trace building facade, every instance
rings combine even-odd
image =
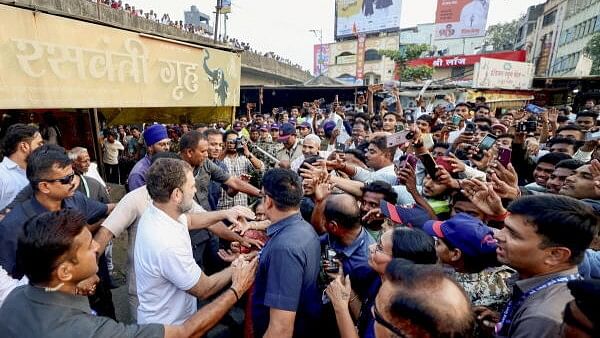
[[[363,84],[367,85],[379,83],[394,79],[395,62],[389,58],[379,55],[379,50],[398,50],[399,46],[399,34],[397,33],[382,33],[376,36],[367,36],[364,49]],[[329,62],[327,66],[327,70],[326,75],[345,83],[351,84],[355,84],[357,79],[358,43],[358,39],[352,39],[329,44],[327,49]]]
[[[186,25],[190,24],[196,27],[201,27],[204,31],[209,32],[213,32],[213,28],[209,25],[210,21],[210,17],[203,13],[198,10],[197,6],[192,5],[189,11],[184,11],[184,24]]]
[[[589,75],[589,67],[584,66],[589,63],[584,55],[583,51],[586,46],[595,33],[600,33],[600,0],[569,0],[566,14],[558,41],[557,52],[556,56],[549,73],[553,76],[582,76]]]

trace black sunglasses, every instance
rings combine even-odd
[[[381,315],[377,309],[375,304],[373,304],[372,310],[374,317],[375,321],[398,336],[400,338],[407,338],[407,336],[399,329],[389,322],[384,319]]]
[[[57,182],[61,183],[63,185],[67,185],[72,183],[75,176],[75,173],[71,173],[71,174],[61,178],[55,179],[41,179],[38,181],[42,182],[46,182],[50,183]]]

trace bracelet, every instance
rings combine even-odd
[[[488,217],[488,220],[499,222],[503,222],[508,216],[509,214],[508,210],[501,215]]]
[[[231,290],[234,294],[236,298],[236,302],[239,301],[240,297],[237,291],[232,287],[230,287],[229,290]]]

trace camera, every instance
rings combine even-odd
[[[239,154],[243,154],[244,152],[244,145],[248,144],[246,139],[242,137],[238,137],[235,141],[235,144],[236,150],[238,153]]]

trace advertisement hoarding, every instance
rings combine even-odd
[[[435,27],[434,35],[436,40],[464,38],[485,36],[485,31],[489,8],[489,0],[438,0],[437,5]]]
[[[473,88],[512,89],[530,89],[532,84],[534,73],[534,65],[531,63],[510,61],[487,58],[481,58],[480,62],[475,67],[475,73],[473,81]]]
[[[221,0],[221,14],[226,14],[231,13],[231,0]]]
[[[335,32],[336,38],[352,36],[358,33],[366,33],[384,31],[398,30],[400,26],[400,19],[402,0],[336,0],[336,15]]]
[[[314,46],[313,59],[313,72],[314,76],[318,76],[322,74],[326,74],[328,70],[328,67],[330,63],[330,56],[329,58],[330,50],[330,46],[327,44],[320,45],[318,44]]]
[[[482,57],[512,61],[518,61],[522,62],[526,61],[526,51],[522,50],[518,51],[509,51],[493,53],[472,55],[458,55],[438,57],[421,58],[408,61],[407,64],[410,67],[427,66],[435,68],[446,68],[459,67],[472,66],[479,62]]]

